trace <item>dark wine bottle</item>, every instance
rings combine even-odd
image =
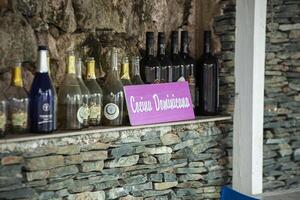
[[[146,35],[146,55],[142,58],[141,63],[142,72],[141,74],[143,79],[145,83],[159,83],[161,78],[160,79],[161,71],[160,64],[159,62],[154,55],[154,33],[152,32],[147,32]]]
[[[212,54],[211,47],[211,31],[204,31],[204,52],[202,57],[200,61],[200,65],[199,72],[197,75],[198,79],[197,84],[199,95],[199,105],[197,109],[198,113],[204,115],[213,115],[217,114],[219,105],[219,71],[218,67],[219,63],[217,58]]]
[[[33,132],[44,133],[51,132],[56,130],[56,125],[55,118],[56,120],[56,115],[55,111],[58,110],[54,107],[57,105],[56,100],[54,88],[50,79],[48,71],[49,69],[47,55],[47,46],[39,46],[38,50],[39,52],[37,71],[34,78],[29,95],[30,103],[29,102],[30,130]]]
[[[159,82],[172,82],[172,63],[170,59],[166,56],[166,52],[165,35],[163,32],[159,32],[158,34],[157,59],[159,60],[161,68],[161,81]]]
[[[195,109],[196,102],[195,99],[196,86],[195,81],[194,71],[195,61],[189,54],[189,39],[188,32],[186,31],[181,31],[181,56],[184,62],[184,68],[185,80],[188,81],[189,87],[191,93],[192,101]]]
[[[172,69],[173,73],[172,76],[173,82],[180,81],[185,81],[185,77],[184,62],[180,55],[179,54],[178,36],[178,31],[174,31],[172,32],[171,43],[171,51]]]

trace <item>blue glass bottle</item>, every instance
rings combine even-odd
[[[55,114],[56,108],[56,102],[55,92],[50,78],[48,73],[49,67],[48,68],[47,50],[47,46],[39,46],[38,50],[39,54],[37,70],[32,84],[29,96],[30,100],[29,109],[30,124],[30,128],[31,132],[42,133],[47,133],[56,130],[56,112]]]

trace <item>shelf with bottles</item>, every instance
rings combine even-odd
[[[163,32],[158,32],[157,56],[155,56],[154,49],[154,32],[146,32],[146,55],[141,59],[136,55],[129,58],[126,55],[121,61],[121,74],[119,74],[118,65],[118,52],[116,48],[111,48],[111,57],[110,68],[106,73],[105,79],[97,79],[95,73],[95,60],[91,57],[84,57],[84,59],[75,56],[75,52],[71,51],[67,53],[67,60],[66,73],[63,81],[56,92],[49,74],[49,55],[46,46],[40,46],[38,50],[39,54],[36,73],[29,94],[24,90],[21,73],[21,65],[19,62],[12,70],[12,80],[11,85],[4,95],[0,96],[1,105],[0,109],[1,127],[0,125],[1,135],[19,132],[22,133],[28,132],[39,133],[51,133],[57,130],[79,130],[93,126],[123,126],[129,124],[129,119],[126,110],[126,105],[124,95],[123,86],[133,84],[137,85],[144,84],[158,84],[167,82],[188,81],[195,112],[198,115],[215,115],[218,110],[218,60],[212,55],[210,47],[210,32],[205,32],[205,37],[204,44],[205,50],[201,61],[197,63],[193,58],[189,56],[189,37],[187,31],[181,31],[181,42],[179,51],[179,35],[177,31],[173,31],[171,35],[171,55],[167,57],[166,48],[166,38]],[[82,69],[85,63],[85,70]],[[11,90],[15,91],[10,95]]]

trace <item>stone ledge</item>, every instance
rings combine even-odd
[[[205,117],[196,117],[196,119],[183,121],[171,122],[155,124],[136,126],[130,126],[112,127],[90,128],[78,131],[58,131],[53,133],[47,134],[35,134],[31,133],[20,135],[13,134],[9,135],[7,135],[5,139],[0,139],[0,145],[3,144],[14,143],[30,141],[45,139],[49,139],[67,137],[83,135],[97,133],[102,133],[119,131],[134,130],[136,129],[151,128],[166,126],[172,126],[179,125],[192,124],[201,123],[212,122],[230,120],[233,118],[230,116],[207,116]]]

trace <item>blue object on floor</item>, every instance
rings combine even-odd
[[[224,186],[222,188],[221,196],[221,200],[259,200],[259,199],[242,194],[228,187]]]

